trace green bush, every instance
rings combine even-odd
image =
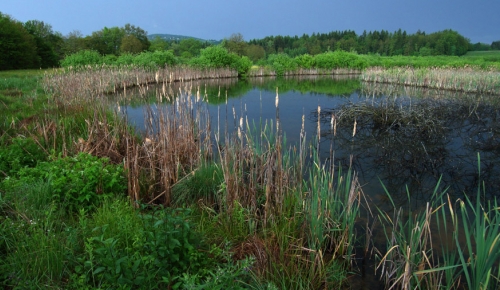
[[[0,180],[8,176],[14,175],[23,168],[28,167],[33,167],[40,161],[44,161],[47,159],[47,155],[33,139],[18,137],[13,139],[10,144],[4,147],[0,147]]]
[[[17,178],[11,178],[5,179],[2,183],[2,187],[7,189],[11,188],[15,188],[24,184],[30,184],[41,181],[47,181],[52,189],[52,197],[58,204],[72,212],[76,212],[80,209],[92,210],[96,205],[100,204],[105,197],[115,195],[119,195],[124,193],[126,189],[126,181],[124,175],[124,170],[122,166],[110,164],[108,158],[99,158],[85,153],[81,153],[74,157],[56,158],[47,162],[38,162],[35,167],[31,168],[26,167],[19,170]]]
[[[200,57],[201,61],[199,62],[211,68],[217,68],[230,67],[234,60],[231,56],[229,52],[224,47],[220,46],[211,46],[201,50]]]
[[[144,67],[150,68],[154,68],[163,67],[167,65],[174,65],[178,63],[177,59],[171,51],[156,51],[152,52],[143,52],[135,56],[133,60],[133,64]]]
[[[305,54],[295,57],[295,61],[299,67],[307,69],[310,69],[315,66],[314,57],[308,54]]]
[[[367,67],[368,63],[361,57],[354,53],[344,52],[346,51],[336,50],[338,51],[324,53],[314,56],[314,60],[316,68],[329,69],[347,68],[354,69],[362,69]]]
[[[270,66],[275,70],[276,74],[276,75],[281,76],[285,75],[285,73],[295,71],[298,67],[298,66],[294,59],[287,55],[288,54],[281,53],[279,54],[274,54],[270,55],[267,61]]]
[[[238,76],[243,77],[245,77],[249,71],[253,64],[251,60],[246,56],[244,56],[240,57],[234,54],[231,54],[232,59],[233,59],[231,67],[237,70],[238,74]]]
[[[204,271],[213,266],[206,252],[202,252],[200,248],[203,245],[199,236],[193,229],[193,225],[188,220],[190,214],[189,210],[160,208],[149,209],[142,214],[132,208],[126,199],[107,201],[94,215],[93,221],[85,225],[86,230],[85,243],[85,253],[79,260],[79,264],[76,268],[72,281],[74,287],[89,286],[102,289],[110,287],[119,287],[129,289],[178,289],[182,283],[179,278],[184,274],[189,274],[205,276]]]
[[[115,62],[116,65],[130,65],[134,63],[134,55],[133,55],[129,53],[124,53],[119,56]]]
[[[82,50],[78,52],[67,56],[61,61],[61,66],[64,67],[81,67],[89,65],[93,65],[102,64],[103,62],[103,56],[99,54],[99,52],[92,50]]]
[[[114,65],[116,62],[118,58],[116,55],[112,54],[108,54],[103,57],[102,62],[107,65]]]

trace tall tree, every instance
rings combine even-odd
[[[59,66],[59,60],[62,59],[62,50],[63,40],[59,33],[54,33],[50,24],[47,24],[42,21],[35,20],[31,20],[24,23],[24,26],[27,31],[34,36],[36,44],[38,60],[38,65],[43,68],[54,67]]]
[[[491,44],[491,49],[496,50],[500,50],[500,40],[498,41],[493,41]]]
[[[78,51],[87,49],[86,41],[81,32],[77,30],[76,30],[69,33],[64,37],[63,52],[64,55],[69,55],[78,52]]]
[[[139,27],[137,25],[137,27],[128,23],[123,27],[124,36],[129,36],[129,35],[133,36],[139,40],[142,45],[142,51],[148,50],[150,46],[150,42],[147,36],[147,32]]]
[[[125,53],[130,53],[135,54],[139,53],[143,51],[143,45],[139,39],[138,39],[133,35],[127,35],[122,38],[120,47],[120,51],[122,54]]]
[[[224,41],[224,46],[228,51],[236,54],[240,56],[244,55],[246,46],[247,45],[241,33],[233,33],[228,39]]]
[[[0,12],[0,70],[17,69],[34,68],[38,65],[38,60],[36,48],[36,42],[34,38],[24,27],[22,23],[15,20],[9,16]]]

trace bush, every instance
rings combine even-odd
[[[336,50],[338,51],[324,53],[314,56],[314,60],[316,68],[329,69],[347,68],[354,69],[362,69],[367,67],[368,63],[361,57],[354,53],[344,52],[346,51]]]
[[[178,62],[177,59],[171,51],[156,51],[152,52],[143,52],[134,57],[133,64],[149,68],[154,68],[163,67],[167,65],[174,65]]]
[[[295,61],[299,67],[307,69],[310,69],[315,66],[314,57],[308,54],[305,54],[295,57]]]
[[[134,59],[135,59],[134,55],[133,55],[129,53],[123,53],[125,54],[121,54],[117,59],[115,63],[117,65],[130,65],[134,63]]]
[[[11,144],[5,147],[0,147],[0,180],[8,176],[14,175],[23,168],[28,167],[33,167],[40,161],[45,161],[48,157],[33,139],[19,137],[12,139]]]
[[[24,184],[30,184],[41,181],[47,181],[52,190],[52,197],[57,203],[72,212],[78,212],[79,209],[93,210],[95,206],[100,204],[105,197],[115,195],[119,195],[124,193],[126,189],[126,181],[124,175],[124,171],[122,166],[110,164],[108,158],[99,158],[86,153],[81,153],[74,157],[56,158],[48,162],[39,162],[35,167],[31,168],[25,167],[18,171],[18,178],[10,178],[3,181],[2,187],[9,188],[15,188]]]
[[[66,56],[61,62],[61,66],[64,67],[81,67],[89,65],[93,65],[102,64],[103,62],[103,58],[97,51],[91,50],[83,50],[76,53]]]
[[[190,212],[186,210],[173,210],[165,208],[156,208],[141,214],[133,208],[127,200],[123,199],[106,202],[94,215],[94,220],[86,225],[85,252],[75,270],[76,274],[72,278],[73,287],[84,286],[90,286],[101,289],[105,289],[109,287],[122,287],[128,289],[164,289],[179,288],[181,283],[179,279],[182,274],[191,274],[205,276],[202,271],[212,266],[208,255],[199,249],[202,245],[200,237],[193,229],[193,225],[188,220]]]
[[[286,54],[282,53],[278,54],[274,54],[270,55],[268,59],[268,63],[275,71],[277,76],[283,76],[285,73],[290,72],[295,70],[299,67],[298,66],[294,59],[293,59]]]

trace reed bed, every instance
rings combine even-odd
[[[491,71],[477,70],[470,68],[457,69],[435,68],[414,68],[410,67],[386,69],[378,67],[373,67],[365,70],[361,75],[361,80],[365,82],[400,84],[407,86],[414,86],[428,88],[457,91],[471,93],[500,95],[500,72],[496,71]]]
[[[360,69],[344,68],[329,69],[313,68],[309,69],[303,68],[297,68],[299,69],[284,72],[283,76],[318,75],[356,75],[361,74],[362,71]],[[249,71],[247,76],[250,77],[277,76],[278,74],[272,68],[268,67],[256,67],[258,68],[253,68]]]
[[[155,70],[143,68],[135,66],[125,66],[119,67],[113,66],[102,65],[98,66],[90,66],[83,68],[67,68],[45,74],[42,82],[42,86],[45,91],[56,98],[63,99],[66,103],[70,101],[87,100],[95,98],[99,98],[106,94],[115,93],[120,90],[126,93],[126,89],[135,86],[146,86],[150,84],[170,83],[203,79],[210,79],[233,78],[237,78],[237,71],[229,68],[207,69],[198,69],[189,67],[177,66],[172,67],[168,66]]]

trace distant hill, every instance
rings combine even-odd
[[[159,37],[165,40],[170,41],[179,41],[185,39],[190,39],[190,38],[198,40],[202,42],[207,42],[213,44],[218,44],[222,41],[220,40],[209,39],[207,40],[194,37],[181,35],[165,34],[150,34],[149,36],[148,34],[148,39],[152,40],[156,38],[157,37]]]

